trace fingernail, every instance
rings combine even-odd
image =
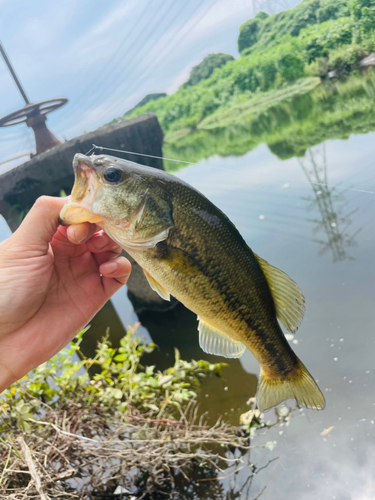
[[[118,264],[115,262],[108,262],[103,266],[106,274],[113,274],[118,268]]]
[[[109,242],[109,238],[104,234],[101,235],[93,238],[92,239],[90,242],[93,247],[98,250],[102,249],[103,248],[108,245]]]
[[[77,235],[76,228],[74,228],[74,236],[75,240],[79,243],[81,243],[87,238],[88,234],[88,228],[86,227],[84,227],[83,233],[79,238]],[[82,230],[80,231],[82,232]]]

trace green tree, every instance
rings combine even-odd
[[[128,116],[132,114],[134,110],[145,105],[149,102],[153,100],[156,100],[167,96],[167,94],[165,93],[151,93],[153,94],[148,94],[132,108],[126,112],[125,112],[123,116]]]
[[[320,24],[326,21],[334,20],[340,17],[350,16],[350,11],[348,3],[343,1],[335,0],[320,0],[320,6],[317,10],[316,15],[317,20]]]
[[[243,50],[252,46],[258,41],[260,33],[260,26],[263,20],[269,16],[264,12],[259,12],[254,18],[247,21],[241,26],[237,43],[239,52],[242,53]]]
[[[232,55],[221,53],[215,54],[210,54],[204,58],[202,62],[192,68],[189,78],[182,86],[182,88],[186,88],[190,86],[195,86],[202,80],[209,78],[215,69],[224,66],[227,62],[235,60]]]
[[[355,35],[356,41],[360,41],[367,35],[371,32],[375,30],[375,0],[352,0],[351,6],[351,10],[352,16],[356,22],[356,31]]]
[[[304,65],[301,59],[294,55],[289,53],[287,53],[279,59],[277,64],[279,72],[282,78],[288,81],[294,80],[303,76],[304,72]]]

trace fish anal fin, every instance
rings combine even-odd
[[[297,368],[285,377],[278,377],[274,378],[266,375],[266,373],[261,370],[259,381],[257,396],[257,403],[259,410],[263,412],[268,410],[288,399],[293,399],[299,404],[308,408],[315,409],[324,409],[325,405],[325,400],[323,395],[313,378],[299,359],[298,360]]]
[[[245,347],[242,343],[234,340],[202,319],[198,317],[199,321],[198,327],[199,333],[199,344],[203,351],[209,354],[220,355],[229,358],[238,358],[243,354]]]
[[[305,310],[305,300],[303,295],[297,284],[282,271],[271,265],[265,260],[254,254],[265,276],[275,303],[277,317],[288,331],[295,333],[299,326],[303,318]]]
[[[170,301],[170,296],[169,292],[152,277],[147,271],[143,269],[146,278],[151,287],[159,296],[165,300]]]

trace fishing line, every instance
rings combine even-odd
[[[92,147],[86,155],[90,154],[97,149],[101,151],[105,150],[110,151],[123,153],[157,159],[165,160],[189,165],[202,166],[202,164],[198,163],[164,157],[162,157],[129,151],[99,146],[92,144]],[[362,190],[355,188],[345,187],[337,185],[332,185],[322,182],[305,182],[300,180],[288,178],[283,178],[276,176],[272,176],[283,181],[295,182],[307,185],[326,186],[327,188],[334,189],[339,189],[345,191],[350,191],[368,194],[375,194],[375,191]],[[219,169],[231,172],[237,172],[254,175],[265,177],[270,177],[266,174],[263,174],[254,172],[250,172],[242,170],[230,169],[205,164],[204,166],[211,168]]]

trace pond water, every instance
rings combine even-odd
[[[199,190],[229,216],[251,248],[264,259],[287,273],[301,287],[306,299],[306,315],[291,344],[294,350],[315,377],[326,398],[325,411],[305,410],[292,419],[289,426],[275,426],[266,435],[253,438],[254,446],[277,441],[275,449],[253,448],[249,460],[259,468],[266,467],[253,477],[249,492],[241,489],[250,475],[246,466],[233,478],[221,481],[221,487],[212,486],[199,493],[199,498],[261,498],[265,500],[291,498],[302,500],[365,500],[374,498],[375,486],[375,273],[374,258],[375,236],[375,137],[373,79],[366,76],[350,85],[346,83],[334,90],[322,88],[252,116],[238,124],[198,132],[182,139],[180,144],[165,144],[164,155],[198,163],[177,170],[176,175]],[[248,410],[246,402],[255,395],[259,365],[248,351],[237,361],[204,354],[199,347],[196,316],[179,304],[172,311],[161,313],[144,313],[139,317],[143,330],[160,347],[144,361],[163,369],[173,363],[174,346],[179,348],[182,358],[229,362],[222,379],[210,379],[204,382],[200,396],[201,410],[208,410],[211,422],[221,414],[236,425],[240,414]],[[124,289],[94,319],[82,347],[90,356],[108,325],[114,346],[124,333],[123,325],[132,324],[137,320]],[[266,414],[266,419],[275,419],[272,411]],[[330,432],[322,436],[322,431],[330,428]]]
[[[177,171],[176,175],[199,190],[228,215],[253,250],[263,258],[284,271],[298,283],[306,297],[306,315],[291,345],[317,380],[326,398],[326,409],[320,412],[308,410],[292,419],[289,426],[275,426],[264,436],[257,436],[252,443],[256,445],[277,440],[274,450],[259,448],[251,449],[251,461],[259,468],[268,465],[253,477],[250,492],[239,492],[249,476],[247,466],[237,473],[235,486],[232,479],[224,480],[220,492],[206,489],[200,498],[257,498],[268,499],[293,497],[302,500],[366,500],[374,497],[375,487],[375,323],[374,319],[375,295],[374,247],[375,243],[375,131],[367,122],[373,119],[374,104],[370,92],[345,95],[322,111],[325,103],[313,93],[308,96],[313,105],[309,107],[306,120],[314,126],[310,134],[303,111],[298,119],[286,122],[285,128],[291,127],[290,136],[280,129],[278,142],[268,145],[260,140],[258,145],[249,134],[248,122],[241,127],[199,132],[197,140],[193,137],[180,149],[166,145],[165,151],[183,159],[194,157],[197,163]],[[256,361],[247,350],[239,360],[229,360],[222,379],[208,380],[203,385],[200,397],[202,411],[208,410],[212,422],[221,414],[236,424],[240,414],[247,411],[247,399],[255,394],[259,369]],[[173,348],[177,347],[185,359],[225,360],[204,354],[199,348],[196,316],[180,305],[168,313],[144,313],[138,319],[160,348],[146,360],[163,369],[173,362]],[[108,324],[115,344],[124,331],[111,304],[94,319],[84,347],[90,352]],[[292,146],[297,143],[300,147],[306,146],[305,156],[295,157]],[[331,124],[327,129],[327,140],[315,133],[321,124]],[[357,106],[362,108],[367,95],[368,106],[359,118]],[[283,123],[276,123],[270,133],[277,134]],[[298,136],[298,121],[305,134],[305,138]],[[287,105],[302,108],[300,99]],[[265,416],[271,420],[275,417],[271,411]],[[322,437],[321,432],[330,428],[330,432]],[[277,111],[269,109],[268,118]],[[250,138],[249,151],[244,151]],[[232,142],[234,154],[229,153]],[[203,148],[206,139],[208,151]],[[364,80],[362,89],[369,83]]]
[[[349,87],[316,91],[254,116],[239,124],[218,130],[200,131],[174,145],[165,144],[164,155],[187,160],[195,159],[196,164],[177,170],[176,175],[199,190],[226,213],[255,252],[290,275],[300,286],[306,297],[306,316],[292,343],[293,348],[317,380],[326,398],[326,409],[320,412],[308,410],[292,419],[289,426],[275,426],[264,436],[257,436],[252,442],[256,445],[277,440],[274,450],[259,448],[251,449],[251,461],[259,468],[268,465],[260,473],[253,476],[250,492],[240,491],[250,474],[246,466],[237,474],[235,486],[232,479],[222,480],[222,489],[207,489],[199,494],[200,498],[257,498],[268,499],[293,497],[302,500],[363,500],[373,498],[375,487],[375,336],[374,332],[375,282],[374,252],[375,236],[375,138],[373,89],[367,77],[354,84],[355,90]],[[229,360],[222,379],[208,380],[203,385],[200,397],[202,411],[208,410],[211,422],[221,414],[236,425],[240,414],[246,411],[248,398],[255,395],[259,369],[256,361],[247,350],[239,360]],[[163,369],[173,362],[173,348],[177,347],[185,359],[224,360],[203,353],[198,346],[197,320],[194,314],[180,305],[168,313],[144,313],[138,319],[160,348],[146,360]],[[84,347],[90,352],[108,324],[115,344],[124,331],[111,304],[95,318]],[[257,135],[253,123],[267,123],[267,128]],[[271,420],[275,417],[271,411],[266,417]],[[321,432],[330,428],[330,432],[322,437]]]

